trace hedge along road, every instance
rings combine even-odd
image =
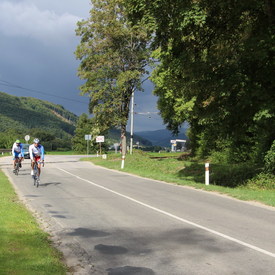
[[[54,237],[59,249],[64,252],[70,266],[77,266],[79,262],[84,274],[248,274],[274,274],[275,266],[275,213],[274,208],[255,205],[212,193],[141,178],[99,167],[87,162],[79,161],[79,156],[46,156],[46,163],[41,176],[41,184],[39,188],[34,187],[30,175],[29,159],[25,161],[18,177],[12,174],[11,157],[0,158],[1,169],[10,177],[19,195],[30,208],[34,210]]]

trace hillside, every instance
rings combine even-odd
[[[57,137],[71,136],[74,132],[77,119],[76,115],[64,109],[63,106],[55,104],[45,101],[29,97],[19,97],[0,92],[0,132],[4,132],[15,129],[27,134],[27,130],[34,129],[42,129],[49,132]]]
[[[170,131],[166,129],[151,131],[147,131],[137,132],[136,134],[143,138],[144,138],[150,141],[153,145],[158,146],[170,147],[171,145],[170,140],[177,139],[188,139],[186,135],[186,128],[182,128],[177,136],[173,136],[171,132]]]

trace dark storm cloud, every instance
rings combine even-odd
[[[0,43],[0,91],[19,96],[30,96],[49,101],[62,105],[67,109],[77,114],[88,112],[88,99],[84,97],[79,96],[79,87],[82,83],[77,76],[77,69],[79,62],[75,59],[74,52],[79,41],[79,37],[76,37],[75,32],[77,21],[88,18],[91,6],[89,0],[18,0],[1,0],[0,5],[0,34],[1,38]],[[164,127],[160,118],[156,113],[156,98],[151,95],[152,88],[152,84],[145,84],[146,89],[144,93],[137,93],[135,97],[136,104],[135,108],[137,113],[151,112],[151,115],[135,114],[135,131],[160,129]],[[25,89],[21,89],[5,86],[3,81],[18,85]],[[52,94],[70,99],[71,100],[67,100],[47,95],[45,93]],[[26,88],[37,91],[28,91]]]

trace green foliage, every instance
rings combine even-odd
[[[75,54],[77,58],[81,60],[78,72],[79,77],[87,81],[80,88],[83,94],[88,94],[90,97],[90,113],[94,114],[95,123],[101,132],[106,130],[113,126],[117,126],[121,127],[122,134],[125,135],[127,120],[128,122],[129,106],[131,95],[134,90],[142,90],[141,85],[141,79],[146,73],[146,67],[148,64],[150,51],[148,47],[148,31],[142,23],[133,26],[128,19],[123,0],[91,0],[92,8],[90,12],[91,16],[88,20],[78,22],[77,35],[81,37],[81,42],[78,46]]]
[[[240,163],[238,164],[211,164],[211,170],[210,174],[211,184],[213,184],[221,186],[231,187],[236,187],[244,185],[247,180],[253,178],[258,172],[257,167],[258,169],[258,167],[251,163]]]
[[[20,274],[37,275],[35,274],[45,275],[49,274],[58,275],[66,274],[66,268],[62,261],[62,256],[51,244],[46,233],[42,231],[30,213],[18,199],[11,185],[1,170],[0,173],[0,244],[0,255],[1,263],[0,274]]]
[[[1,133],[0,131],[0,148],[4,148],[9,149],[7,148],[12,148],[12,146],[16,139],[18,139],[18,136],[14,134],[9,132],[5,133]]]
[[[158,152],[164,149],[163,147],[159,146],[147,146],[141,149],[144,151],[153,152]]]
[[[275,117],[275,99],[274,58],[275,44],[273,7],[271,1],[258,0],[246,1],[196,1],[176,0],[172,1],[158,0],[147,1],[143,0],[128,0],[129,11],[134,20],[148,22],[150,30],[154,32],[154,40],[152,44],[155,51],[154,56],[159,62],[154,71],[152,77],[155,87],[154,93],[159,97],[158,104],[162,116],[169,129],[177,132],[179,127],[184,121],[188,121],[191,127],[191,149],[201,155],[206,156],[215,150],[220,151],[219,144],[224,141],[227,145],[232,160],[239,162],[250,159],[257,163],[263,161],[264,154],[270,147],[275,135],[274,121]]]
[[[275,190],[275,174],[265,173],[262,172],[246,182],[245,186],[250,188],[252,189],[256,189]]]
[[[85,135],[88,135],[92,134],[92,124],[91,119],[88,118],[88,115],[84,113],[85,114],[80,115],[79,119],[78,119],[76,127],[75,134],[72,140],[73,146],[73,150],[77,152],[86,152],[87,148],[87,141],[84,139]],[[91,136],[94,138],[94,135]]]
[[[266,172],[275,174],[275,140],[274,140],[272,145],[270,149],[266,154],[264,158],[265,166],[265,168]]]
[[[53,143],[63,140],[67,148],[71,147],[69,140],[74,133],[77,116],[66,110],[61,106],[33,98],[19,97],[13,96],[0,92],[0,148],[10,148],[15,140],[19,139],[24,143],[24,136],[28,134],[31,136],[30,143],[34,137],[38,137],[45,146],[47,151],[56,147]]]

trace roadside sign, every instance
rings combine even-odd
[[[28,135],[25,136],[25,141],[29,141],[30,140],[30,136]]]
[[[105,138],[104,140],[104,136],[97,136],[96,138],[96,142],[100,143],[104,142]]]
[[[91,140],[91,137],[93,136],[89,135],[85,135],[85,140]]]
[[[107,155],[105,154],[103,154],[102,157],[102,159],[107,159]]]

